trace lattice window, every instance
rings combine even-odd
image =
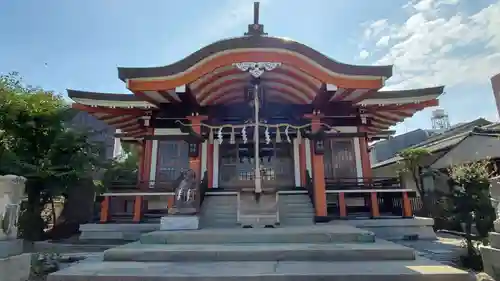
[[[353,139],[331,139],[325,142],[325,152],[324,156],[325,172],[325,178],[357,178],[356,164],[356,160],[355,156]]]
[[[184,170],[188,169],[189,165],[188,150],[188,146],[185,141],[169,140],[163,141],[158,141],[158,154],[157,169],[156,182],[162,182],[175,181],[181,174]]]

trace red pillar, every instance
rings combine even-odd
[[[199,146],[201,145],[197,144],[198,146],[198,150],[199,152],[197,157],[190,157],[189,162],[189,166],[195,173],[198,180],[201,180],[202,175],[201,174],[201,150]],[[208,119],[208,117],[203,115],[197,115],[193,116],[189,116],[185,117],[190,121],[191,121],[192,129],[195,133],[200,134],[201,134],[201,122],[207,119]]]
[[[371,183],[372,175],[372,171],[369,154],[368,147],[368,139],[366,134],[365,136],[357,138],[359,139],[360,154],[363,176],[365,182]],[[378,200],[377,193],[372,191],[370,194],[370,202],[372,217],[379,217],[380,215]],[[362,132],[366,132],[365,128],[360,126],[359,131]]]
[[[363,177],[366,178],[371,179],[372,177],[372,172],[369,153],[368,150],[368,143],[367,136],[363,136],[365,137],[358,137],[360,150],[360,155],[362,167]],[[360,132],[365,132],[364,128],[359,128]]]
[[[316,216],[321,217],[327,216],[326,192],[325,179],[324,166],[324,162],[323,155],[319,155],[314,152],[314,144],[315,143],[311,142],[311,155],[312,173],[314,189],[315,211]],[[321,127],[321,118],[324,116],[317,114],[308,114],[303,117],[311,120],[311,127],[312,133],[317,132]]]
[[[152,156],[152,140],[144,140],[143,147],[143,153],[141,153],[140,166],[143,166],[140,169],[140,182],[139,189],[144,190],[148,190],[149,186],[151,166]],[[134,198],[133,222],[140,222],[142,218],[143,212],[145,208],[145,204],[143,196],[139,195]],[[154,129],[148,127],[147,135],[153,135]]]

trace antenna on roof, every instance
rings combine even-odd
[[[259,36],[266,35],[268,34],[264,32],[264,25],[260,24],[259,21],[259,7],[260,3],[258,2],[254,2],[254,11],[253,24],[248,25],[248,31],[244,34],[247,36]]]

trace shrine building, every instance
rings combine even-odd
[[[155,67],[118,67],[118,78],[124,82],[130,93],[103,93],[68,90],[74,108],[88,113],[117,129],[116,138],[137,144],[141,150],[138,181],[134,189],[114,187],[105,193],[100,216],[100,222],[119,221],[113,219],[114,213],[125,213],[134,222],[144,222],[151,210],[168,209],[171,205],[175,185],[184,169],[192,169],[195,173],[203,196],[201,210],[207,210],[210,197],[236,198],[243,188],[256,188],[256,192],[272,190],[281,196],[274,197],[281,207],[279,216],[287,216],[286,197],[298,194],[305,196],[311,206],[310,221],[317,222],[360,216],[375,218],[386,216],[405,218],[413,216],[411,202],[416,193],[400,185],[398,179],[372,177],[368,143],[391,136],[390,128],[426,107],[438,106],[438,98],[443,92],[444,87],[437,87],[391,91],[381,90],[394,71],[391,65],[381,66],[355,65],[339,62],[303,44],[287,39],[267,35],[258,18],[258,4],[253,22],[243,36],[217,41],[170,65]],[[229,203],[229,198],[213,206]],[[256,167],[261,168],[256,176]]]

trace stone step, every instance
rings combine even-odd
[[[309,199],[309,196],[305,195],[288,195],[280,194],[279,196],[279,200],[288,201],[304,201],[311,202],[311,199]]]
[[[333,281],[370,281],[374,280],[395,281],[467,281],[475,280],[470,274],[461,270],[422,258],[411,261],[377,261],[355,262],[305,262],[295,261],[291,262],[281,261],[255,262],[176,262],[172,263],[166,262],[83,262],[49,275],[46,281],[81,281],[116,280],[139,281],[145,280],[166,281],[205,281],[209,280],[226,281],[300,281],[304,280],[311,281],[322,281],[326,280]]]
[[[313,208],[281,208],[280,206],[279,211],[288,214],[300,214],[304,213],[308,214],[312,214],[315,212],[311,209]]]
[[[282,215],[291,216],[314,216],[314,212],[308,211],[310,210],[305,210],[302,212],[299,210],[287,210],[279,209],[279,211]]]
[[[280,224],[289,226],[292,225],[310,225],[314,224],[314,222],[312,218],[294,218],[292,219],[288,218],[280,218]]]
[[[494,248],[500,248],[500,233],[496,232],[490,232],[489,234],[490,246]]]
[[[280,208],[287,208],[291,209],[300,208],[307,209],[312,208],[312,206],[311,204],[303,203],[298,203],[294,202],[290,203],[287,202],[286,204],[282,203],[278,204],[280,205]]]
[[[232,210],[224,211],[214,210],[210,212],[203,212],[202,211],[201,216],[208,216],[225,215],[235,215],[237,214],[237,210]]]
[[[236,219],[232,220],[201,220],[200,223],[201,227],[212,227],[225,226],[238,226]]]
[[[140,241],[144,244],[224,244],[249,243],[329,243],[333,242],[338,243],[353,243],[360,242],[371,243],[375,241],[375,237],[373,233],[368,231],[345,225],[330,226],[326,225],[314,225],[309,227],[303,227],[253,228],[245,229],[241,228],[227,229],[203,229],[195,231],[156,231],[142,235]]]
[[[237,210],[237,206],[208,206],[204,208],[203,207],[203,211],[208,212],[227,211],[233,211]]]
[[[205,245],[155,244],[146,245],[136,242],[104,251],[104,261],[111,261],[165,262],[226,261],[343,261],[395,260],[415,260],[415,250],[397,244],[385,241],[378,241],[374,243],[315,244],[297,243],[279,243],[233,244],[225,245],[209,244]]]

